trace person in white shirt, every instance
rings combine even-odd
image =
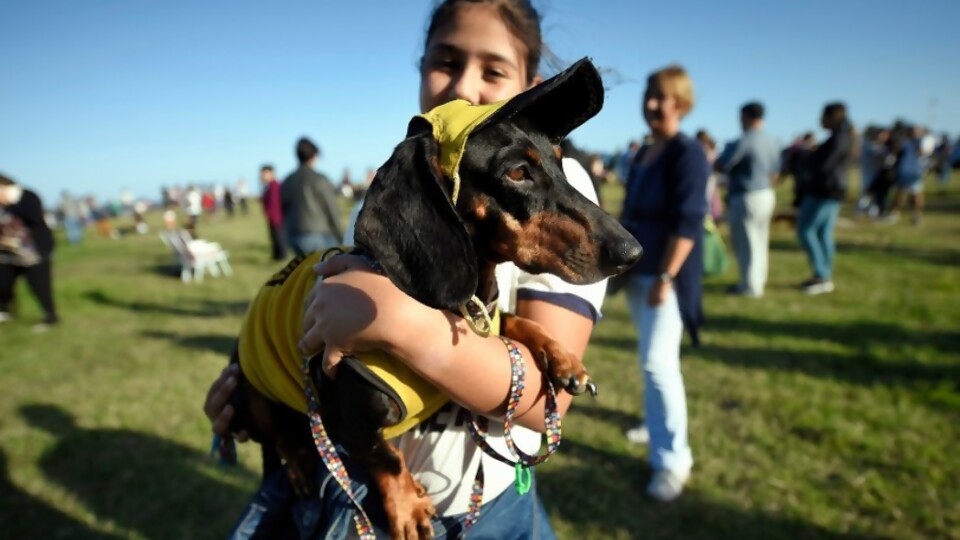
[[[196,187],[192,185],[188,187],[184,197],[184,210],[187,217],[187,221],[185,228],[195,239],[197,236],[197,229],[199,218],[202,212],[202,196],[200,192]]]

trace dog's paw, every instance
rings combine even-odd
[[[417,497],[407,498],[396,505],[392,528],[392,538],[399,540],[433,540],[434,534],[431,519],[436,513],[434,505],[420,484],[414,481],[416,486]]]
[[[281,453],[281,456],[287,455],[291,458],[280,457],[293,490],[297,496],[304,497],[311,496],[314,492],[314,483],[317,461],[314,453],[307,449],[299,448],[295,450]],[[278,448],[285,448],[281,444]]]
[[[424,495],[419,498],[413,513],[413,519],[416,524],[416,536],[412,537],[408,536],[409,540],[433,540],[434,534],[431,522],[432,517],[436,514],[435,508],[430,498],[426,495],[424,490]]]
[[[292,488],[295,494],[300,497],[306,497],[310,495],[312,488],[312,483],[303,469],[294,462],[286,462],[285,469]]]
[[[578,357],[567,351],[557,343],[552,341],[544,346],[540,357],[541,367],[548,375],[555,386],[562,388],[572,395],[580,395],[587,391],[593,396],[598,395],[598,388],[589,375],[585,367]]]

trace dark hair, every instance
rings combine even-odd
[[[0,174],[0,186],[11,186],[16,184],[16,183],[13,179],[6,176],[2,174]]]
[[[714,150],[716,147],[716,143],[712,136],[705,130],[701,129],[696,134],[696,139],[706,147],[711,150]]]
[[[832,119],[839,128],[849,129],[851,127],[847,116],[847,109],[844,103],[840,102],[832,102],[825,105],[823,112],[823,117]]]
[[[495,7],[501,19],[513,36],[523,44],[525,54],[527,83],[531,83],[538,73],[541,59],[543,55],[552,56],[543,43],[540,23],[541,19],[540,15],[529,0],[442,0],[435,7],[430,17],[424,43],[425,52],[434,35],[441,27],[449,23],[460,7],[472,5],[485,5]]]
[[[305,137],[299,139],[296,146],[296,153],[299,163],[303,164],[316,157],[320,154],[320,150],[312,141]]]
[[[741,110],[741,114],[750,120],[758,120],[763,119],[765,111],[764,106],[759,102],[753,101],[755,102],[750,102],[742,106]]]
[[[266,164],[261,166],[260,171],[263,172],[267,171],[274,172],[274,168],[271,164]],[[299,152],[299,147],[298,150]]]

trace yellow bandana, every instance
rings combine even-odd
[[[455,100],[439,106],[420,116],[430,122],[433,128],[433,135],[439,145],[441,171],[454,182],[452,201],[456,203],[459,193],[460,180],[459,173],[459,167],[467,142],[468,138],[476,126],[502,107],[507,101],[503,101],[487,105],[473,105],[465,100]]]

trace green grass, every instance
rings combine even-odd
[[[734,274],[707,281],[704,301],[709,320],[700,349],[684,349],[683,360],[696,465],[687,493],[672,505],[655,504],[641,495],[649,474],[645,447],[628,446],[621,432],[637,420],[641,390],[633,332],[622,294],[609,298],[586,359],[602,389],[598,399],[580,398],[566,420],[561,452],[537,471],[541,493],[561,538],[960,538],[960,241],[960,190],[939,197],[933,193],[925,226],[849,224],[838,229],[837,292],[831,295],[806,298],[793,288],[810,273],[789,227],[777,225],[772,234],[770,287],[764,300],[731,299],[721,293]],[[259,215],[203,223],[205,235],[230,249],[236,276],[187,286],[165,272],[171,258],[155,234],[111,240],[90,237],[81,248],[61,247],[56,260],[56,290],[65,324],[49,333],[34,335],[29,326],[41,316],[24,288],[19,289],[19,319],[0,328],[0,536],[8,538],[222,538],[257,484],[259,455],[251,444],[241,446],[242,468],[224,471],[208,458],[209,425],[200,408],[207,386],[223,366],[248,301],[275,266],[267,260],[266,230]],[[613,187],[604,193],[613,206],[620,194]]]

